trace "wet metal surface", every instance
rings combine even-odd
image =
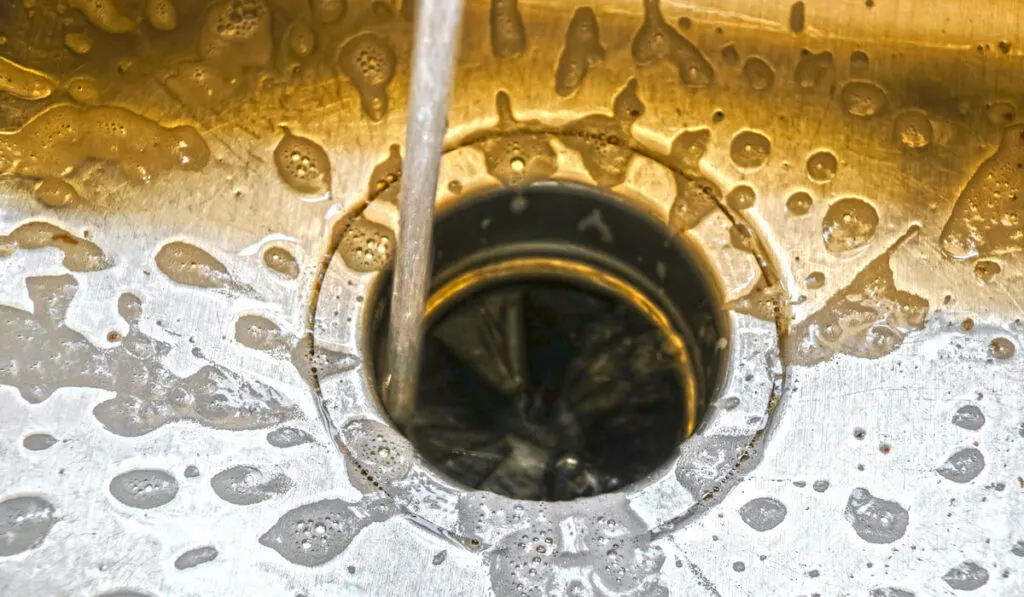
[[[468,1],[438,191],[439,211],[479,191],[552,179],[597,187],[641,209],[706,256],[708,279],[728,311],[718,395],[696,433],[650,476],[617,492],[566,502],[519,501],[454,485],[426,462],[380,411],[366,339],[383,273],[394,257],[410,64],[412,2],[246,0],[121,2],[42,1],[0,3],[0,539],[0,594],[7,595],[629,595],[1016,595],[1024,593],[1024,427],[1021,307],[1021,125],[1022,14],[1018,2],[868,3],[614,2],[579,6],[528,0]],[[584,213],[576,224],[598,241],[617,221]],[[531,205],[517,204],[506,218],[529,218]]]

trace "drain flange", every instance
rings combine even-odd
[[[696,504],[726,492],[740,462],[751,462],[752,447],[768,424],[770,404],[781,373],[775,324],[721,308],[746,288],[738,279],[756,280],[757,257],[738,252],[728,244],[729,218],[716,210],[697,227],[666,239],[670,209],[676,197],[673,189],[653,186],[642,191],[625,184],[612,195],[562,179],[486,195],[487,185],[440,197],[437,237],[434,289],[437,324],[473,300],[486,299],[487,292],[517,291],[534,303],[528,291],[541,285],[558,291],[581,292],[627,309],[652,331],[671,330],[683,345],[693,374],[683,374],[675,391],[677,414],[664,416],[673,432],[657,433],[666,449],[649,457],[630,474],[608,474],[593,462],[596,451],[556,442],[533,460],[526,481],[514,474],[503,477],[515,482],[487,484],[478,469],[475,478],[460,478],[453,461],[446,463],[437,453],[453,448],[450,441],[425,449],[424,443],[444,438],[430,425],[400,430],[392,424],[379,399],[374,358],[386,306],[387,272],[355,272],[334,258],[326,270],[315,321],[314,351],[328,360],[331,354],[360,352],[363,366],[318,380],[324,414],[354,466],[349,474],[356,486],[384,490],[421,521],[472,546],[492,543],[505,535],[499,523],[491,530],[466,521],[482,499],[500,510],[534,501],[552,517],[589,515],[601,492],[626,505],[648,532],[687,519]],[[476,280],[488,267],[501,269],[511,263],[518,276],[495,276],[491,284],[472,284],[448,301],[437,293],[462,278]],[[496,379],[471,369],[476,384],[509,403]],[[457,417],[446,422],[449,434],[466,436],[473,427]],[[492,418],[487,433],[505,438],[511,435]],[[558,264],[551,276],[536,276],[541,263]],[[586,276],[565,276],[564,267],[588,269]],[[592,282],[603,275],[626,293]],[[652,445],[658,444],[642,428],[636,435]],[[551,429],[557,429],[558,418],[540,418]],[[431,358],[444,349],[451,358],[451,347],[436,345]],[[437,405],[443,394],[423,400]],[[505,459],[514,449],[496,453]]]
[[[725,335],[718,302],[695,257],[656,220],[607,195],[575,187],[540,186],[520,191],[506,191],[467,198],[441,214],[435,226],[437,282],[427,304],[426,337],[418,402],[403,431],[427,461],[462,485],[520,499],[561,500],[613,491],[642,478],[669,459],[681,441],[692,433],[709,401],[722,359],[717,341]],[[379,292],[377,322],[388,321],[384,312],[390,291]],[[386,326],[378,324],[378,365]]]

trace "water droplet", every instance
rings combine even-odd
[[[783,522],[787,514],[787,509],[781,502],[772,498],[756,498],[740,507],[739,512],[741,519],[749,526],[758,532],[765,532],[774,528]]]
[[[593,9],[589,7],[580,7],[575,10],[566,34],[565,43],[556,70],[556,93],[562,97],[569,97],[581,87],[590,67],[603,61],[606,53],[600,42],[598,23]]]
[[[160,31],[171,31],[175,29],[177,25],[177,12],[172,0],[146,0],[146,15],[151,25],[156,29]]]
[[[175,241],[165,245],[160,249],[155,257],[157,268],[173,281],[185,285],[206,288],[218,288],[230,286],[232,281],[225,266],[221,262],[204,250],[194,245],[188,243]]]
[[[84,33],[78,32],[70,32],[65,34],[64,39],[65,44],[74,54],[83,55],[87,54],[91,51],[93,43],[91,38]]]
[[[135,29],[135,23],[120,12],[113,0],[69,0],[68,5],[81,11],[94,26],[108,33],[125,33]]]
[[[818,289],[824,286],[825,280],[825,274],[821,272],[812,272],[806,277],[805,282],[805,286],[810,289]]]
[[[505,185],[518,186],[550,178],[557,168],[557,159],[547,134],[522,131],[523,127],[514,116],[509,95],[504,91],[499,91],[494,98],[498,115],[498,123],[478,145],[484,152],[487,171]],[[580,151],[587,167],[601,170],[593,161],[593,155],[588,151],[590,143],[597,134],[590,130],[571,130],[564,139],[571,149]],[[600,172],[594,177],[600,178]]]
[[[809,51],[804,50],[802,54],[801,58],[796,67],[794,73],[794,78],[796,82],[801,88],[810,89],[818,87],[824,80],[827,74],[832,70],[833,58],[831,52],[825,51],[817,54]]]
[[[313,437],[308,433],[302,430],[291,427],[283,427],[270,431],[267,435],[267,440],[269,444],[277,448],[288,448],[312,442],[314,441]]]
[[[976,263],[974,270],[974,274],[976,278],[980,283],[985,284],[992,282],[1001,272],[1001,267],[997,262],[988,260],[981,260]]]
[[[714,69],[698,48],[665,21],[658,2],[647,1],[643,3],[644,9],[644,21],[634,37],[631,48],[634,61],[638,66],[642,67],[665,60],[675,64],[682,84],[692,87],[703,87],[708,85],[714,80]]]
[[[734,45],[728,44],[721,49],[722,58],[724,63],[731,66],[738,64],[740,57],[738,52]]]
[[[346,265],[353,270],[359,272],[365,272],[378,271],[387,267],[391,262],[395,245],[395,237],[393,231],[382,225],[360,216],[345,223],[338,250]]]
[[[738,210],[748,209],[754,206],[756,199],[756,194],[754,190],[751,186],[745,184],[741,184],[732,189],[726,196],[726,203],[731,209]]]
[[[710,138],[710,131],[706,128],[684,130],[677,134],[673,140],[670,148],[669,157],[673,164],[689,174],[697,177],[700,173],[700,161],[706,152]]]
[[[42,433],[27,435],[23,440],[23,446],[27,449],[33,451],[40,451],[48,449],[58,442],[58,440],[50,434]]]
[[[775,75],[774,69],[764,60],[760,57],[752,56],[747,59],[744,65],[743,73],[748,83],[752,89],[759,91],[770,89],[773,86]]]
[[[58,521],[54,506],[43,498],[34,496],[21,496],[0,501],[0,557],[12,556],[37,547],[42,544],[53,525]]]
[[[1002,337],[994,338],[990,345],[990,352],[991,356],[997,359],[1004,360],[1012,358],[1015,354],[1016,349],[1014,343],[1009,339]]]
[[[690,178],[677,174],[675,178],[676,182],[676,197],[670,209],[669,218],[669,225],[672,230],[685,231],[698,225],[704,217],[715,210],[721,197],[721,190],[711,181],[704,178]]]
[[[109,484],[109,489],[113,497],[122,503],[133,508],[148,509],[159,507],[171,502],[177,494],[179,489],[179,485],[172,475],[164,471],[153,469],[137,469],[120,474],[114,477]]]
[[[871,591],[869,597],[916,597],[914,593],[900,589],[891,587],[885,588],[876,588]]]
[[[856,76],[862,76],[867,74],[870,62],[868,54],[866,52],[859,50],[851,52],[850,59],[850,69],[852,74]]]
[[[263,260],[265,265],[270,269],[290,279],[295,279],[299,273],[299,265],[295,257],[286,249],[279,247],[270,247],[263,254]]]
[[[316,48],[316,33],[309,24],[304,21],[300,20],[292,24],[286,35],[288,47],[294,55],[303,58],[312,54]]]
[[[387,518],[392,512],[392,507],[382,504],[378,498],[368,496],[358,503],[350,504],[340,500],[327,500],[301,506],[285,514],[259,539],[259,543],[277,552],[290,562],[304,566],[316,566],[325,564],[342,553],[356,535],[370,523]],[[348,566],[349,573],[354,573],[354,566]],[[317,532],[317,527],[323,527],[324,533]]]
[[[51,247],[63,253],[62,265],[73,272],[88,272],[106,269],[114,265],[97,245],[66,230],[44,222],[30,222],[20,226],[6,236],[0,236],[0,247],[13,247],[17,250],[30,250]],[[0,258],[8,256],[14,252],[0,252]]]
[[[216,474],[211,478],[210,485],[217,496],[231,504],[240,505],[251,505],[259,503],[290,490],[293,484],[290,478],[281,473],[265,474],[259,469],[253,466],[237,465],[224,470]]]
[[[966,405],[959,408],[954,414],[951,422],[958,427],[969,430],[976,431],[980,429],[984,426],[986,419],[981,409],[974,405]]]
[[[100,95],[99,90],[95,83],[88,77],[75,77],[68,81],[67,86],[68,93],[76,102],[87,105],[91,105],[95,104],[99,101]]]
[[[757,56],[750,56],[743,64],[743,76],[753,89],[760,91],[771,88],[775,81],[775,71],[764,59]]]
[[[791,6],[789,16],[789,27],[791,32],[795,34],[799,34],[803,32],[805,25],[805,7],[804,2],[798,1]]]
[[[795,216],[802,216],[808,214],[813,204],[813,201],[809,193],[800,191],[791,195],[787,200],[786,207],[788,212]]]
[[[850,114],[857,117],[868,118],[878,115],[886,109],[888,101],[885,91],[875,83],[868,81],[850,81],[843,86],[840,93],[840,99],[845,110]]]
[[[331,190],[331,167],[329,158],[325,150],[317,143],[307,138],[298,136],[285,129],[285,134],[274,150],[274,160],[280,177],[293,189],[305,195],[323,195]]]
[[[386,485],[404,478],[408,473],[410,465],[408,443],[390,428],[378,422],[362,419],[358,419],[347,424],[341,431],[342,441],[354,459],[353,465],[349,469],[349,478],[358,486],[367,484],[367,476],[372,477],[370,484],[375,486]]]
[[[1019,250],[1024,221],[1024,203],[1017,200],[1024,182],[1024,126],[1016,125],[1005,128],[999,147],[994,155],[985,160],[970,179],[960,194],[940,237],[944,252],[955,259],[966,259],[978,256],[983,258],[1003,253]]]
[[[526,45],[526,32],[522,17],[518,8],[518,0],[491,0],[490,13],[490,33],[492,53],[497,59],[509,59],[517,57],[525,51]]]
[[[972,561],[966,561],[946,571],[942,578],[952,589],[962,591],[973,591],[985,585],[989,580],[989,573],[984,567]]]
[[[983,470],[985,466],[985,460],[983,454],[977,449],[972,447],[959,450],[953,454],[940,466],[936,470],[938,474],[947,479],[959,483],[966,483],[977,477]]]
[[[825,245],[828,250],[835,253],[850,251],[858,249],[869,243],[874,236],[879,222],[878,214],[874,207],[865,201],[855,198],[847,198],[834,202],[828,209],[822,223],[822,232]]]
[[[174,563],[175,568],[179,570],[189,569],[214,560],[218,557],[218,550],[211,546],[205,546],[187,551],[177,558]]]
[[[735,165],[742,170],[756,170],[764,166],[768,159],[771,152],[771,141],[760,132],[749,130],[738,133],[733,139],[730,146],[730,155]]]
[[[915,110],[901,112],[894,120],[893,136],[896,142],[904,149],[918,149],[926,147],[932,143],[934,133],[932,123],[925,113]]]
[[[374,33],[364,32],[348,40],[338,51],[338,60],[341,70],[358,91],[364,113],[371,121],[378,122],[387,114],[389,104],[387,92],[387,87],[394,77],[397,59],[392,44]]]
[[[909,515],[906,509],[895,502],[875,497],[865,488],[855,488],[849,497],[845,511],[845,516],[861,539],[870,543],[881,544],[891,543],[903,537],[909,523]]]
[[[818,183],[828,183],[835,177],[838,167],[838,162],[836,156],[830,151],[825,150],[817,152],[810,156],[807,162],[807,174],[812,181]]]

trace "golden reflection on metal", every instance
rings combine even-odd
[[[520,257],[505,260],[468,271],[446,282],[429,296],[426,306],[424,328],[429,329],[446,308],[464,299],[483,288],[495,284],[528,280],[533,281],[540,280],[571,281],[611,296],[633,307],[643,314],[666,338],[666,351],[673,355],[678,363],[684,398],[685,420],[683,439],[688,438],[694,431],[698,415],[700,411],[696,375],[683,338],[663,311],[645,295],[619,278],[587,264],[554,257]]]
[[[782,334],[805,321],[846,318],[889,351],[924,323],[917,318],[880,336],[856,308],[835,312],[836,301],[864,271],[883,271],[884,288],[926,300],[933,315],[941,304],[1010,323],[1020,311],[1023,211],[1013,199],[1024,185],[1019,169],[1023,56],[1018,0],[952,1],[911,12],[897,2],[852,2],[833,7],[807,3],[800,27],[791,26],[791,1],[708,0],[683,3],[611,0],[588,7],[544,0],[520,0],[514,26],[492,39],[490,0],[467,0],[441,178],[440,208],[475,193],[536,180],[563,180],[609,187],[619,198],[667,218],[690,178],[715,184],[725,195],[742,183],[754,191],[753,199],[706,213],[684,236],[715,233],[715,216],[747,228],[759,269],[714,267],[724,303],[764,320],[785,313],[777,323]],[[70,229],[96,231],[99,250],[112,254],[140,251],[134,243],[145,238],[153,252],[185,235],[206,252],[251,245],[269,234],[294,242],[298,284],[293,297],[310,321],[330,255],[338,248],[349,268],[362,272],[386,270],[397,217],[412,35],[411,2],[321,2],[252,0],[244,35],[238,37],[229,2],[181,3],[174,17],[144,24],[143,3],[119,3],[125,20],[110,21],[54,0],[6,3],[0,40],[0,144],[0,192],[7,234],[26,222],[57,217]],[[911,225],[920,227],[919,244],[897,251],[884,269],[871,266]],[[907,317],[868,305],[884,327]],[[695,242],[714,264],[730,252]],[[53,141],[46,125],[69,126],[74,133]]]

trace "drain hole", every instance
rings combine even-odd
[[[583,188],[544,186],[468,199],[440,214],[435,226],[435,278],[428,304],[420,388],[415,411],[402,430],[430,465],[464,486],[528,500],[565,500],[612,491],[644,478],[672,457],[680,443],[696,428],[717,378],[719,338],[723,336],[712,293],[690,249],[668,240],[665,227],[618,200]],[[390,289],[384,285],[375,318],[373,347],[379,368],[385,342],[386,303]]]

